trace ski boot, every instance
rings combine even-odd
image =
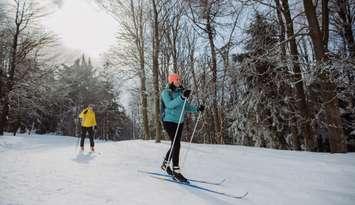
[[[170,166],[167,165],[167,161],[165,160],[164,160],[161,166],[161,169],[166,172],[167,172],[168,175],[172,176],[173,175],[173,171],[171,170]]]
[[[95,151],[94,147],[91,147],[91,152],[95,152]]]
[[[189,182],[180,172],[180,168],[178,166],[174,166],[173,169],[173,179],[179,182],[189,184]]]

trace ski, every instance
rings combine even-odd
[[[80,151],[79,150],[78,155],[87,155],[85,156],[94,155],[102,155],[102,152],[88,151],[89,152],[84,151]]]
[[[101,155],[103,153],[101,152],[91,151],[88,153],[92,154]]]
[[[212,182],[203,180],[193,179],[188,178],[188,181],[193,182],[206,184],[217,185],[222,185],[226,180],[227,179],[223,179],[220,181],[216,182]],[[140,170],[137,171],[143,173],[145,173],[146,174],[158,176],[167,177],[171,178],[171,176],[167,174],[164,174],[155,172]]]
[[[245,198],[248,194],[248,192],[242,195],[235,195],[223,192],[221,192],[207,188],[196,185],[189,183],[185,183],[174,180],[171,178],[160,177],[152,175],[149,176],[151,177],[160,180],[164,181],[171,182],[183,185],[200,190],[205,191],[211,193],[212,193],[223,196],[236,199],[241,199]]]

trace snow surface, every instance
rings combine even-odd
[[[159,171],[160,164],[169,145],[167,141],[159,144],[149,141],[96,142],[97,154],[91,154],[86,151],[80,155],[76,149],[77,139],[70,137],[47,135],[24,135],[12,136],[0,136],[0,205],[99,205],[103,204],[142,205],[158,205],[162,204],[177,205],[199,205],[203,204],[224,205],[240,204],[245,205],[303,205],[307,204],[314,205],[355,205],[355,153],[335,154],[283,151],[239,146],[193,144],[184,164],[183,173],[187,176],[203,180],[218,181],[225,178],[226,182],[219,186],[214,185],[194,184],[220,191],[235,194],[242,194],[248,191],[249,195],[241,200],[210,193],[174,183],[161,181],[150,177],[146,174],[138,172],[138,170]],[[184,161],[187,144],[183,144],[183,148],[180,160]],[[86,140],[86,149],[89,141]]]

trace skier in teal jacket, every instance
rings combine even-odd
[[[204,108],[203,104],[197,107],[190,104],[187,100],[190,96],[191,90],[184,89],[181,84],[181,79],[179,75],[175,73],[173,73],[168,76],[168,83],[165,89],[162,90],[161,97],[162,109],[161,114],[164,128],[168,134],[171,141],[171,145],[170,148],[166,154],[161,168],[165,171],[175,179],[181,182],[187,182],[187,179],[181,174],[179,165],[179,161],[180,145],[184,119],[186,112],[202,112]],[[171,158],[173,165],[172,170],[168,163]],[[174,139],[176,131],[177,131],[175,142],[174,143]]]

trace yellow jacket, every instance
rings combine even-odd
[[[97,125],[96,121],[95,112],[90,108],[86,108],[79,114],[79,118],[81,118],[81,126],[84,127],[92,127]]]

